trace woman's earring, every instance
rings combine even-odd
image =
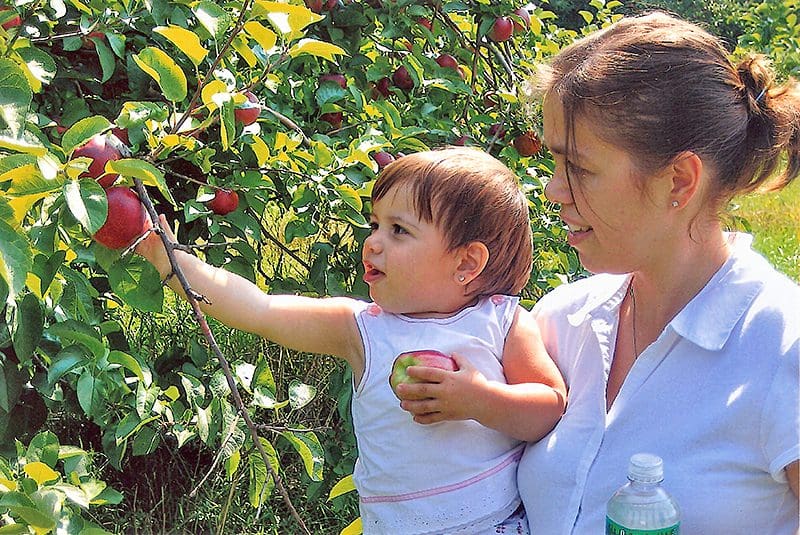
[[[463,283],[465,280],[465,276],[463,275],[459,275],[458,280],[458,281]]]
[[[673,208],[677,208],[679,206],[679,202],[677,200],[673,200],[671,203],[671,205]]]

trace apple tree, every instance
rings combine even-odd
[[[55,413],[91,423],[100,431],[96,446],[114,468],[122,469],[132,456],[148,456],[166,443],[177,448],[198,442],[217,452],[215,464],[231,478],[245,478],[249,503],[260,508],[276,492],[301,529],[308,532],[282,484],[286,463],[299,462],[310,484],[333,483],[346,474],[325,472],[324,459],[335,455],[301,411],[315,394],[305,376],[276,381],[268,354],[224,355],[198,308],[187,316],[196,327],[191,339],[176,351],[155,356],[139,343],[138,333],[157,324],[179,305],[166,293],[155,269],[131,251],[143,232],[160,232],[155,214],[163,214],[185,249],[258,283],[267,291],[367,297],[358,248],[368,232],[369,191],[379,169],[405,154],[448,144],[472,145],[493,153],[518,172],[529,198],[535,242],[535,268],[524,297],[532,300],[580,270],[541,191],[553,165],[541,148],[534,104],[524,101],[526,78],[536,63],[579,35],[615,20],[619,1],[592,0],[581,14],[587,25],[578,31],[560,28],[551,11],[506,0],[432,1],[393,0],[345,1],[18,0],[0,10],[0,398],[0,458],[0,492],[8,497],[25,477],[26,452],[42,443],[63,453],[38,458],[36,485],[75,480],[74,454],[54,436],[39,433]],[[75,516],[98,495],[77,485],[79,490],[49,489],[63,507],[49,507],[29,497],[10,504],[0,496],[0,517],[44,531]],[[345,379],[334,390],[346,422],[349,387]],[[347,480],[331,494],[347,491]]]

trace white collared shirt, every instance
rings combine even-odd
[[[751,250],[749,235],[731,235],[732,255],[693,300],[685,306],[635,362],[610,410],[607,414],[605,391],[615,344],[620,305],[630,281],[627,275],[597,275],[556,289],[541,300],[534,309],[547,348],[564,375],[570,390],[567,412],[553,431],[538,443],[529,444],[517,471],[520,491],[533,534],[603,534],[606,501],[625,481],[629,456],[640,451],[656,454],[664,458],[665,489],[675,497],[682,511],[681,535],[750,533],[790,535],[798,533],[798,501],[787,484],[784,467],[800,457],[800,287],[774,270],[763,258]]]

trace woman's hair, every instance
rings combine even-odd
[[[605,139],[633,155],[641,172],[646,173],[663,168],[686,150],[699,155],[713,173],[712,200],[719,202],[718,208],[733,197],[771,184],[771,189],[780,189],[800,174],[800,89],[795,79],[777,85],[769,61],[761,55],[751,55],[734,67],[720,41],[698,26],[661,12],[623,19],[568,46],[534,74],[532,86],[539,97],[558,99],[564,108],[568,151],[574,144],[574,125],[577,117],[589,120]],[[770,181],[784,162],[785,166],[774,182]]]
[[[383,169],[375,183],[372,192],[372,202],[378,201],[399,185],[409,187],[413,200],[414,208],[421,220],[432,223],[442,231],[450,251],[475,241],[483,243],[489,250],[489,261],[482,273],[467,287],[468,295],[517,294],[529,280],[532,261],[532,239],[527,201],[513,172],[494,157],[480,150],[460,147],[450,147],[403,156]]]

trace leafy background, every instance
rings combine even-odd
[[[575,254],[564,245],[563,230],[541,191],[553,166],[547,152],[526,153],[514,142],[522,133],[539,131],[537,108],[524,102],[524,82],[534,65],[576,38],[631,12],[660,6],[700,22],[725,38],[735,56],[753,50],[770,54],[782,76],[799,75],[798,1],[551,2],[528,6],[531,26],[499,44],[485,38],[496,18],[511,15],[522,6],[509,1],[381,1],[307,2],[231,1],[17,0],[0,8],[0,409],[0,533],[204,532],[237,533],[359,533],[356,499],[349,478],[357,454],[349,416],[350,376],[344,366],[326,356],[297,355],[211,321],[212,341],[204,335],[189,306],[163,290],[154,268],[128,251],[111,251],[90,239],[108,217],[105,190],[85,173],[89,162],[74,151],[91,138],[111,132],[127,139],[122,159],[109,163],[106,172],[120,174],[117,185],[135,186],[177,230],[178,238],[205,260],[245,276],[269,291],[321,296],[348,294],[367,298],[357,247],[368,231],[365,217],[378,151],[399,155],[453,143],[471,144],[493,153],[519,174],[529,199],[535,243],[534,271],[523,295],[527,305],[553,287],[582,275]],[[798,279],[798,188],[793,187],[764,205],[747,198],[732,206],[732,225],[765,229],[760,243],[777,265]],[[221,187],[237,191],[239,208],[225,217],[213,213],[206,204]],[[248,90],[262,103],[258,122],[247,127],[235,118]],[[415,87],[404,91],[390,80],[404,66]],[[436,63],[443,52],[456,58],[461,72]],[[347,84],[319,80],[327,73],[343,74]],[[252,418],[258,439],[243,420]]]

